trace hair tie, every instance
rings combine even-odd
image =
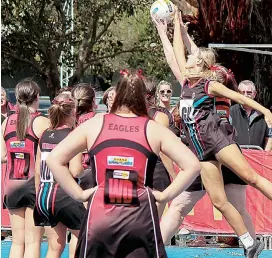
[[[129,75],[129,71],[126,69],[122,69],[124,70],[120,70],[120,75],[125,76],[125,75],[128,76]]]
[[[142,79],[144,79],[143,72],[143,70],[139,68],[140,69],[138,69],[136,74]]]
[[[232,77],[234,77],[234,74],[231,70],[230,68],[227,73],[229,75]]]
[[[141,76],[142,74],[143,76],[143,72],[142,69],[138,69],[137,71],[137,75]]]
[[[218,66],[215,66],[213,65],[209,67],[211,71],[215,71],[220,70]]]

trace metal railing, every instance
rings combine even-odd
[[[259,146],[255,145],[240,145],[239,144],[240,148],[245,149],[259,150],[263,150],[264,149]]]
[[[187,234],[180,234],[178,233],[175,238],[176,238],[176,240],[177,246],[182,247],[187,247],[187,240],[188,236],[192,236],[199,237],[197,236],[212,237],[216,237],[214,238],[223,237],[236,237],[238,236],[234,234],[216,233],[208,233],[194,232],[190,232]],[[265,246],[264,249],[267,250],[272,250],[272,234],[270,235],[267,234],[263,235],[257,235],[257,238],[264,242]],[[239,242],[239,246],[242,247],[242,245],[240,241]],[[207,246],[208,248],[208,245]]]

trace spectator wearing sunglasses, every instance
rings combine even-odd
[[[168,82],[163,80],[157,85],[156,90],[156,103],[158,107],[161,112],[165,113],[170,116],[171,113],[171,119],[169,119],[169,129],[173,131],[179,138],[180,135],[180,130],[178,125],[173,121],[175,120],[174,115],[175,117],[174,112],[176,107],[171,107],[170,103],[172,95],[172,85]]]
[[[163,107],[167,109],[172,113],[172,111],[175,109],[170,106],[170,103],[172,95],[172,86],[169,82],[165,81],[162,81],[158,84],[157,89],[156,96],[158,104],[158,106]]]
[[[236,104],[230,108],[230,121],[237,130],[238,134],[235,140],[240,145],[253,145],[258,146],[262,148],[267,151],[271,151],[271,144],[268,144],[268,142],[271,142],[272,135],[266,123],[263,115],[257,111],[252,109],[252,108],[244,105]],[[257,92],[255,86],[253,82],[248,80],[244,80],[239,84],[238,88],[241,93],[248,98],[255,99]]]

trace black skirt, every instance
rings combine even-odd
[[[74,200],[62,190],[57,183],[41,183],[38,191],[37,196],[36,204],[34,210],[34,221],[36,226],[49,226],[54,227],[60,222],[70,229],[75,230],[79,230],[86,210],[83,204]]]

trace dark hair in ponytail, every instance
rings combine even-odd
[[[27,78],[17,84],[15,89],[15,93],[17,102],[18,110],[18,117],[16,127],[16,135],[19,140],[24,140],[26,136],[30,121],[30,113],[28,107],[30,105],[36,100],[40,92],[40,88],[37,83],[32,80],[31,78]]]
[[[75,88],[73,88],[71,93],[73,98],[76,100],[76,104],[77,114],[80,115],[88,112],[93,111],[93,106],[95,102],[95,91],[91,85],[87,83],[80,83],[76,85],[75,84]]]
[[[75,101],[67,94],[59,94],[52,102],[52,106],[49,108],[48,113],[48,117],[50,121],[50,129],[55,129],[63,124],[66,118],[72,116],[73,112],[73,109],[75,109]]]

